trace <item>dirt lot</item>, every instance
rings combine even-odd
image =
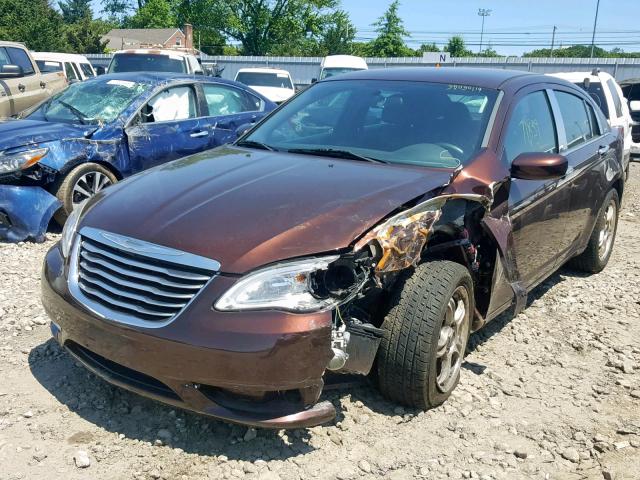
[[[160,405],[109,385],[80,368],[50,339],[48,321],[38,300],[41,257],[57,238],[54,234],[46,244],[0,245],[0,478],[131,479],[241,478],[266,480],[379,478],[582,479],[640,479],[640,177],[640,164],[633,164],[612,261],[602,274],[589,277],[564,269],[531,293],[529,308],[515,318],[505,314],[473,337],[460,384],[453,398],[442,407],[426,412],[411,411],[387,402],[368,385],[324,394],[337,405],[340,414],[334,425],[287,431],[256,431],[234,426]]]

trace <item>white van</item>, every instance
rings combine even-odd
[[[50,52],[31,52],[41,72],[53,72],[62,71],[69,82],[76,81],[83,81],[87,79],[95,77],[96,73],[89,61],[84,55]]]
[[[624,166],[628,165],[629,160],[632,147],[632,137],[631,130],[633,121],[631,117],[627,100],[624,96],[621,88],[613,77],[609,74],[596,69],[591,72],[573,72],[549,74],[549,75],[566,80],[584,89],[594,100],[599,106],[608,120],[611,127],[621,128],[624,133]]]
[[[353,71],[368,70],[368,67],[365,60],[360,57],[348,55],[334,55],[325,57],[322,62],[319,79],[321,80],[333,76]]]
[[[235,77],[235,81],[245,84],[275,103],[281,103],[293,96],[295,92],[293,81],[289,72],[285,70],[270,68],[241,68],[237,73]]]

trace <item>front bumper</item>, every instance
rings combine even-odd
[[[210,282],[172,322],[160,328],[135,327],[100,319],[73,298],[67,287],[67,266],[57,245],[46,254],[42,278],[42,298],[44,307],[51,319],[53,336],[79,361],[95,373],[110,382],[145,396],[176,406],[236,423],[269,428],[290,428],[317,425],[333,419],[336,410],[330,402],[316,403],[322,390],[324,369],[330,360],[331,314],[327,312],[305,315],[297,315],[278,312],[244,312],[224,313],[213,310],[212,303],[232,285],[235,279],[220,275]]]
[[[0,241],[18,242],[31,239],[37,242],[44,242],[47,227],[52,217],[62,204],[55,196],[38,186],[0,185]]]

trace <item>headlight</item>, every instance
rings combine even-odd
[[[342,303],[364,283],[364,277],[360,275],[358,267],[350,263],[346,265],[339,261],[339,255],[286,262],[258,270],[241,279],[216,302],[215,309],[223,311],[258,310],[270,309],[281,310],[299,313],[320,311],[330,309]]]
[[[79,221],[82,216],[83,210],[87,203],[86,199],[82,204],[78,205],[71,213],[68,217],[64,225],[60,242],[62,252],[64,257],[67,258],[70,252],[73,242]]]
[[[25,169],[30,167],[42,159],[48,152],[48,148],[39,148],[6,155],[5,153],[0,154],[0,173],[8,173]]]

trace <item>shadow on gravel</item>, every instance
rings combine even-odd
[[[162,404],[145,398],[109,384],[76,363],[52,338],[30,350],[29,365],[34,378],[62,404],[85,420],[113,434],[113,441],[106,443],[102,437],[100,443],[112,447],[118,444],[117,434],[126,438],[154,444],[158,440],[169,447],[200,455],[226,455],[229,459],[246,461],[265,460],[283,460],[313,451],[314,447],[308,443],[311,436],[307,429],[286,430],[288,441],[280,437],[277,430],[258,430],[257,438],[246,442],[242,440],[248,428],[227,423]],[[89,432],[69,430],[67,442],[71,444],[89,444],[99,439]]]
[[[514,317],[513,307],[490,322],[477,332],[471,335],[467,349],[467,354],[471,353],[479,346],[484,344],[495,335],[501,332],[504,327],[507,326]],[[565,277],[588,277],[586,273],[574,270],[568,267],[562,267],[533,290],[528,296],[527,307],[537,300],[544,296],[548,291],[556,285],[564,281]],[[477,374],[481,374],[485,367],[467,362],[462,366]],[[480,372],[478,367],[483,367]]]

